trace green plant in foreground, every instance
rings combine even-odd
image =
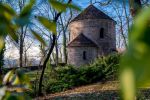
[[[24,94],[24,91],[30,91],[31,88],[30,81],[27,75],[25,74],[24,73],[22,70],[18,69],[19,70],[12,70],[10,71],[4,76],[1,88],[0,89],[0,100],[7,100],[11,99],[16,100],[26,100],[26,99],[30,100],[30,98]]]
[[[8,4],[4,4],[0,3],[0,21],[0,50],[1,50],[4,44],[4,38],[5,36],[9,36],[11,38],[15,41],[18,42],[18,34],[15,33],[18,31],[18,30],[26,25],[30,24],[30,18],[33,6],[34,5],[36,0],[30,0],[29,4],[26,5],[22,10],[20,14],[17,14]],[[47,18],[39,16],[38,17],[39,22],[46,28],[53,33],[54,38],[55,37],[56,33],[57,35],[56,28],[56,23],[58,18],[61,14],[63,12],[67,10],[67,8],[73,9],[80,10],[79,8],[74,5],[73,5],[69,3],[68,4],[55,0],[48,0],[52,7],[59,12],[56,16],[54,20],[50,20]],[[45,41],[42,39],[40,35],[33,30],[31,30],[32,35],[43,44],[46,45]],[[48,59],[46,59],[43,65],[44,66],[43,69],[45,69],[42,72],[39,85],[39,92],[41,92],[42,82],[43,78],[43,74],[46,67],[46,62],[47,64]],[[50,57],[50,55],[53,49],[50,49],[50,53],[48,53],[46,58]],[[9,74],[12,73],[10,70]],[[70,2],[71,0],[67,1]],[[54,42],[55,41],[54,39],[53,37]],[[9,77],[8,73],[6,76],[8,75]],[[17,77],[16,79],[18,79]],[[25,79],[24,81],[26,81]],[[4,88],[3,90],[5,90]]]
[[[30,23],[30,18],[33,6],[35,2],[35,0],[30,0],[30,2],[24,7],[20,13],[21,14],[17,14],[12,7],[9,6],[11,5],[0,3],[0,52],[1,52],[4,46],[5,37],[8,36],[16,42],[18,42],[18,34],[16,34],[19,29],[24,26]],[[30,86],[29,84],[29,80],[25,74],[20,70],[11,70],[4,76],[3,82],[2,83],[2,79],[1,79],[0,80],[0,100],[5,100],[9,99],[18,100],[25,100],[26,98],[27,97],[23,94],[24,90],[28,90]],[[40,36],[33,31],[32,31],[34,36],[41,42],[44,44],[46,44],[45,43]],[[1,74],[0,77],[1,78],[3,77]]]
[[[25,6],[20,13],[21,14],[17,14],[17,12],[11,7],[9,6],[11,5],[0,3],[0,20],[1,18],[0,23],[0,51],[3,47],[4,43],[4,39],[7,35],[8,36],[15,41],[18,42],[18,34],[16,34],[19,29],[24,26],[30,23],[30,18],[32,11],[33,5],[35,4],[35,0],[30,0],[30,2],[26,5]],[[41,36],[32,30],[33,31],[31,31],[34,37],[42,43],[45,44],[44,40],[41,37]]]
[[[149,7],[143,9],[135,19],[135,20],[129,34],[129,45],[128,49],[126,53],[122,59],[121,64],[121,69],[120,76],[122,93],[123,93],[124,100],[134,100],[136,97],[136,91],[138,87],[143,87],[150,86],[150,48],[150,12],[150,8]]]

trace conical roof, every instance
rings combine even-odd
[[[86,9],[71,21],[71,22],[80,20],[89,19],[106,19],[113,20],[114,22],[114,20],[103,12],[101,11],[93,5],[89,5]]]
[[[72,41],[68,44],[68,47],[82,47],[80,46],[89,47],[97,47],[97,46],[93,41],[89,39],[81,33],[82,34],[80,34]]]

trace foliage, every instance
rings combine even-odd
[[[4,57],[5,45],[2,50],[0,52],[0,69],[1,71],[3,64],[4,66]]]
[[[18,42],[18,37],[16,33],[17,30],[22,26],[26,25],[28,23],[32,7],[34,3],[35,2],[30,2],[27,6],[26,5],[20,15],[16,15],[18,14],[7,4],[4,4],[0,3],[0,22],[0,47],[1,57],[0,61],[3,62],[4,42],[4,38],[8,35],[14,40],[17,42]],[[5,75],[3,81],[3,85],[1,82],[0,85],[0,98],[1,100],[12,99],[17,100],[21,99],[24,100],[25,98],[25,97],[22,93],[22,91],[29,88],[29,80],[28,80],[26,75],[24,75],[22,71],[18,70],[11,70]],[[13,88],[14,89],[12,93],[8,90],[11,88]],[[0,76],[1,78],[2,76],[2,75]],[[2,64],[1,62],[1,64],[0,67]]]
[[[54,69],[56,70],[52,72],[50,76],[52,75],[54,76],[49,78],[51,79],[50,81],[46,81],[47,84],[45,84],[46,86],[46,91],[47,93],[63,91],[63,90],[70,89],[74,87],[75,87],[92,83],[102,81],[113,79],[117,79],[116,78],[118,74],[119,64],[120,55],[116,54],[112,55],[106,57],[103,57],[98,59],[93,63],[87,66],[82,66],[79,68],[78,68],[74,66],[68,65],[64,67],[60,66]]]
[[[3,55],[4,39],[7,35],[15,41],[18,42],[18,35],[16,33],[18,29],[19,31],[20,27],[22,27],[30,23],[30,17],[35,0],[30,0],[29,4],[26,5],[23,9],[20,14],[18,14],[14,11],[12,7],[11,8],[8,4],[4,4],[0,3],[0,22],[0,47],[1,57],[2,59],[3,57]],[[30,81],[24,73],[20,70],[11,70],[5,75],[3,81],[3,86],[0,82],[1,89],[0,87],[0,99],[11,99],[22,100],[27,99],[26,96],[24,96],[22,92],[27,89],[29,89],[30,85],[29,86]],[[13,92],[8,90],[11,88],[14,89]],[[4,61],[1,59],[0,59],[0,62],[2,62]],[[3,64],[1,63],[0,67]],[[0,76],[1,78],[2,76],[2,75]]]
[[[135,99],[136,94],[136,90],[139,86],[140,87],[150,86],[150,81],[149,79],[150,75],[149,71],[150,72],[150,52],[149,54],[150,48],[150,38],[149,40],[150,32],[150,19],[149,21],[150,15],[150,8],[144,8],[136,17],[129,34],[129,45],[128,49],[121,62],[121,73],[120,77],[122,89],[122,92],[125,100],[131,100]]]
[[[42,17],[38,17],[40,22],[41,22],[43,26],[45,26],[48,30],[52,32],[53,36],[52,34],[53,39],[51,43],[51,45],[50,49],[49,49],[44,61],[42,66],[43,66],[40,78],[39,84],[39,88],[38,95],[41,95],[42,93],[42,86],[44,73],[49,59],[52,53],[56,43],[55,44],[56,40],[56,35],[57,37],[56,32],[57,34],[56,29],[56,22],[57,22],[59,17],[61,16],[62,12],[64,12],[64,11],[63,7],[70,8],[76,9],[77,7],[70,4],[72,1],[73,0],[68,0],[68,1],[67,3],[63,3],[59,1],[53,0],[49,0],[50,5],[55,9],[58,10],[58,14],[56,11],[56,14],[53,20],[50,20],[46,18]],[[59,11],[58,9],[59,7]]]
[[[18,42],[18,35],[16,34],[17,30],[18,30],[22,27],[30,23],[30,18],[33,6],[35,2],[35,0],[30,0],[29,4],[26,5],[22,10],[20,14],[16,14],[18,13],[14,11],[14,9],[7,4],[4,4],[0,3],[0,20],[1,18],[0,23],[0,50],[1,50],[4,44],[4,37],[8,35],[15,41]],[[40,37],[40,39],[37,37],[36,37],[39,41],[43,43],[44,39],[42,42]]]
[[[1,92],[0,97],[0,99],[3,100],[11,99],[16,100],[20,100],[20,99],[22,100],[29,99],[27,100],[31,99],[27,96],[25,96],[23,92],[25,91],[29,91],[31,87],[30,83],[30,79],[29,81],[27,74],[26,76],[23,71],[20,69],[16,70],[12,70],[7,73],[4,77],[3,82],[3,84],[0,89],[0,94]]]
[[[17,14],[17,12],[13,10],[13,8],[9,6],[11,5],[5,4],[0,3],[0,20],[1,18],[0,25],[0,52],[4,44],[4,37],[8,35],[11,38],[15,41],[18,42],[18,34],[16,34],[18,30],[24,26],[29,24],[30,22],[30,18],[32,11],[33,5],[35,4],[35,0],[30,0],[30,2],[25,6],[24,7],[20,13],[21,14]],[[19,89],[16,90],[19,91],[20,91],[21,87],[28,83],[25,82],[28,82],[28,79],[25,79],[24,74],[17,71],[17,72],[14,70],[10,70],[5,76],[3,81],[4,85],[4,86],[2,89],[2,95],[3,93],[1,100],[3,97],[9,99],[9,97],[15,99],[21,99],[21,98],[14,96],[5,97],[6,96],[7,96],[6,90],[5,86],[9,85],[13,86],[17,86]],[[77,7],[73,5],[68,3],[68,4],[54,0],[49,0],[49,2],[58,12],[62,12],[68,8],[72,8],[78,10],[79,10],[78,7]],[[52,33],[56,34],[56,19],[54,20],[49,20],[46,18],[42,17],[38,17],[38,18],[42,25],[46,27],[50,31],[52,31]],[[43,40],[39,34],[32,30],[31,31],[34,37],[38,40],[45,45],[46,45],[45,41]],[[57,20],[58,18],[60,16],[56,16]],[[48,56],[50,56],[49,54]],[[18,86],[19,84],[19,88]],[[22,98],[23,100],[23,97]]]
[[[80,8],[76,6],[69,3],[67,5],[66,3],[55,0],[49,0],[49,2],[52,6],[54,8],[59,12],[65,12],[67,8],[70,8],[80,11]]]

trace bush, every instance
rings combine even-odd
[[[86,66],[82,66],[79,68],[70,65],[64,66],[65,67],[60,66],[56,68],[55,69],[55,76],[51,77],[52,80],[52,78],[55,80],[48,81],[46,87],[46,91],[47,93],[51,93],[63,91],[67,89],[70,89],[79,86],[93,83],[101,81],[113,79],[117,79],[117,76],[119,67],[119,63],[120,55],[116,54],[115,54],[105,57],[98,58],[95,62],[90,64],[91,65]]]

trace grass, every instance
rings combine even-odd
[[[30,71],[25,73],[27,74],[31,81],[35,81],[37,78],[38,80],[41,74],[41,71],[43,70],[36,70],[34,71]],[[44,75],[48,76],[50,72],[50,68],[47,68],[45,71]]]

